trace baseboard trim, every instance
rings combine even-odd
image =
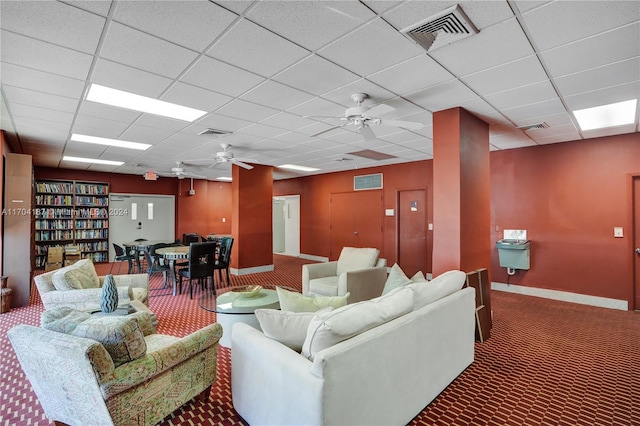
[[[272,264],[270,265],[266,265],[254,267],[237,269],[238,268],[230,268],[230,273],[234,275],[245,275],[249,274],[265,272],[269,272],[274,270],[274,265]]]
[[[308,260],[320,262],[327,262],[329,261],[328,257],[324,257],[312,255],[304,254],[301,253],[299,256],[301,258]]]
[[[628,310],[628,301],[601,297],[561,291],[537,288],[496,282],[492,282],[490,287],[494,290],[539,297],[556,300],[586,305],[621,310]]]

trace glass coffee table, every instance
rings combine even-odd
[[[257,319],[254,312],[257,309],[267,308],[272,309],[279,309],[279,302],[276,290],[276,285],[266,284],[259,284],[263,288],[258,291],[252,292],[245,291],[249,286],[237,286],[218,289],[216,294],[207,294],[199,298],[199,306],[207,311],[216,312],[217,322],[221,324],[223,328],[223,335],[219,342],[221,346],[231,347],[231,334],[234,323],[241,322],[250,325],[256,329],[261,330]],[[298,290],[285,286],[278,286],[291,291],[298,291]]]

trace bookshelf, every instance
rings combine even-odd
[[[35,185],[35,269],[41,269],[45,267],[49,247],[56,246],[75,245],[79,247],[81,258],[91,258],[95,263],[108,262],[109,207],[109,184],[101,182],[46,180],[38,180]]]

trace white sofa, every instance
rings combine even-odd
[[[232,337],[232,394],[235,411],[252,425],[404,425],[417,415],[472,363],[474,358],[475,292],[473,288],[461,288],[462,282],[453,293],[420,307],[414,305],[411,311],[316,353],[312,361],[252,327],[242,324],[235,324]]]

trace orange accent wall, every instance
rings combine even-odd
[[[491,257],[491,249],[489,243],[490,201],[489,138],[489,125],[462,108],[453,108],[433,113],[434,132],[433,198],[434,212],[434,226],[433,245],[436,249],[433,254],[432,273],[436,276],[453,268],[469,272],[482,268],[490,269]]]
[[[232,169],[232,234],[235,239],[232,251],[231,263],[233,268],[241,269],[273,265],[272,223],[273,166],[255,165],[250,171],[233,164]]]

